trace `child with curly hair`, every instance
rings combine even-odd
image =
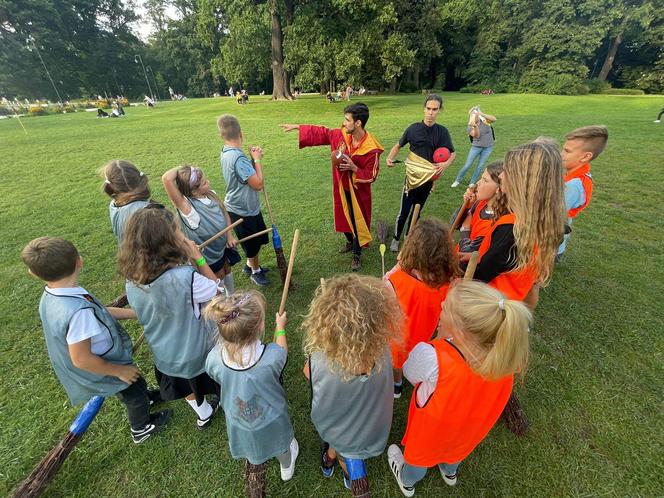
[[[403,494],[409,498],[415,494],[415,484],[425,477],[429,467],[438,466],[445,483],[451,486],[456,484],[458,466],[487,435],[500,416],[512,390],[514,375],[525,371],[529,354],[529,326],[533,317],[527,307],[519,301],[505,299],[501,293],[481,282],[463,281],[453,285],[442,307],[437,338],[429,343],[420,343],[414,348],[404,366],[404,374],[417,388],[412,395],[405,434],[402,440],[404,452],[394,443],[388,449],[388,460],[390,467]]]
[[[195,243],[186,239],[180,230],[172,213],[159,204],[152,204],[133,213],[126,226],[125,235],[119,252],[118,263],[120,274],[127,279],[126,290],[129,304],[136,312],[139,322],[143,325],[146,341],[152,353],[156,378],[159,384],[161,396],[165,401],[185,398],[198,417],[196,424],[199,429],[206,429],[211,423],[218,404],[219,387],[205,372],[205,360],[213,345],[213,338],[216,333],[212,324],[202,319],[201,308],[219,293],[216,277],[203,258]],[[208,401],[204,395],[212,395]]]
[[[221,405],[224,409],[228,439],[232,457],[236,459],[246,459],[245,474],[245,490],[250,498],[264,496],[267,461],[275,457],[280,461],[282,481],[287,481],[292,478],[299,449],[288,412],[288,405],[282,382],[282,375],[287,362],[286,313],[276,314],[275,323],[274,342],[266,345],[262,341],[265,331],[265,318],[266,304],[264,296],[259,292],[251,290],[244,292],[239,292],[227,298],[219,296],[211,301],[204,311],[204,317],[217,324],[219,332],[218,343],[207,356],[206,372],[221,385]]]
[[[321,469],[324,477],[332,477],[336,460],[340,462],[344,476],[344,483],[356,497],[368,492],[368,482],[364,460],[381,454],[385,448],[391,425],[393,408],[391,359],[389,343],[400,331],[401,313],[397,300],[387,289],[380,279],[356,274],[348,274],[330,279],[318,288],[302,325],[305,331],[304,350],[308,357],[304,367],[304,374],[310,382],[312,394],[311,418],[322,440]]]
[[[146,206],[150,201],[150,192],[147,176],[129,161],[123,160],[112,160],[103,167],[100,172],[104,179],[102,189],[111,199],[109,206],[109,213],[113,232],[117,239],[119,244],[122,242],[124,227],[130,216],[136,211]]]
[[[417,343],[430,340],[434,336],[440,313],[440,307],[447,294],[450,282],[458,275],[458,263],[449,229],[437,219],[420,219],[411,230],[398,257],[398,265],[386,275],[386,286],[389,292],[397,298],[405,317],[403,331],[392,341],[392,355],[394,382],[393,398],[400,398],[403,390],[402,375],[402,367],[409,353]]]

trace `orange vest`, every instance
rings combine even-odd
[[[413,466],[431,467],[439,463],[456,463],[465,459],[486,436],[500,416],[512,391],[513,379],[512,375],[493,381],[487,380],[473,371],[458,350],[445,339],[437,339],[429,343],[435,348],[439,373],[435,390],[424,406],[417,407],[417,385],[412,394],[409,410],[407,426],[403,439],[405,461]]]
[[[574,218],[589,204],[592,197],[593,183],[592,176],[590,173],[590,164],[585,163],[572,171],[564,177],[565,184],[566,183],[575,178],[580,179],[585,193],[585,201],[581,206],[568,210],[568,218]]]
[[[536,273],[534,267],[530,266],[520,271],[511,271],[500,274],[491,281],[488,284],[501,292],[509,299],[522,301],[533,286],[536,280]],[[488,250],[491,244],[492,234],[497,227],[503,225],[514,225],[516,219],[514,213],[510,213],[500,217],[492,226],[490,231],[483,240],[479,248],[479,256],[478,265],[481,261],[482,257]]]
[[[485,237],[490,231],[493,223],[492,219],[485,220],[481,218],[480,214],[489,202],[486,200],[482,200],[477,203],[471,219],[470,232],[470,239],[474,240],[479,237]]]
[[[391,345],[394,368],[401,368],[411,350],[420,342],[429,341],[434,335],[440,316],[442,303],[445,299],[449,288],[449,283],[437,288],[432,288],[400,268],[388,277],[394,289],[405,317],[405,324],[403,330],[403,343]]]

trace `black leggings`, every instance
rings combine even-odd
[[[407,220],[409,229],[412,219],[412,210],[416,204],[420,204],[422,210],[433,186],[433,181],[429,181],[424,184],[407,192],[404,190],[402,194],[401,204],[399,213],[397,217],[394,236],[396,240],[400,239],[402,233]]]
[[[358,233],[355,221],[353,204],[352,203],[352,199],[349,191],[344,191],[345,195],[347,204],[349,211],[349,216],[351,220],[352,228],[353,232],[344,232],[347,242],[352,243],[353,247],[353,254],[358,256],[361,255],[361,247],[357,233]]]
[[[663,114],[664,116],[664,107],[663,107],[657,117],[658,122],[662,116]]]

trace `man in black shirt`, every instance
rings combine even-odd
[[[434,182],[452,163],[456,156],[450,135],[446,128],[436,123],[437,116],[442,109],[443,102],[441,97],[435,94],[429,94],[426,99],[424,105],[424,120],[410,125],[405,131],[398,143],[391,149],[387,157],[387,166],[391,168],[394,164],[394,160],[400,149],[408,143],[411,152],[433,164],[438,171],[434,174],[432,178],[421,185],[408,190],[405,182],[402,195],[400,211],[397,219],[394,236],[390,246],[391,252],[397,252],[399,248],[399,241],[407,219],[411,213],[411,209],[418,203],[422,209],[431,191]],[[451,154],[447,161],[440,163],[433,163],[433,152],[440,147],[447,147]]]

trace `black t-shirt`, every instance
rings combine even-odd
[[[430,127],[426,125],[422,121],[420,122],[411,124],[405,131],[399,142],[400,147],[404,147],[408,142],[411,151],[430,162],[433,162],[433,152],[440,147],[445,147],[449,149],[452,154],[454,149],[450,135],[446,128],[436,123]]]

